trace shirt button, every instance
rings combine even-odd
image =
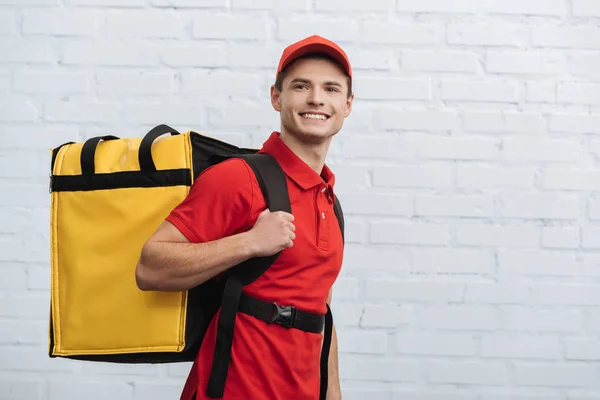
[[[322,212],[322,219],[325,219],[325,214],[326,213]]]
[[[322,193],[325,193],[327,189],[328,188],[324,187],[322,189]]]

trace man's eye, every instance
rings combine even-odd
[[[303,84],[298,84],[294,86],[294,88],[299,89],[307,88],[307,85]]]
[[[330,87],[325,90],[327,90],[333,92],[338,92],[339,90],[335,87]]]

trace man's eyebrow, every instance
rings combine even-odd
[[[303,78],[295,78],[291,80],[290,83],[311,83],[311,81],[307,79]],[[342,87],[342,84],[336,81],[326,81],[324,84],[328,86],[335,86]]]

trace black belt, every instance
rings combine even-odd
[[[286,328],[295,328],[303,331],[315,333],[322,333],[325,325],[325,316],[311,313],[299,310],[292,306],[282,306],[272,302],[260,300],[242,293],[238,310],[243,313],[253,316],[268,323],[274,323]]]

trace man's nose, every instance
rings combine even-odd
[[[323,94],[321,92],[318,88],[313,88],[315,89],[310,89],[308,99],[307,97],[307,102],[312,105],[316,105],[320,106],[324,105],[323,98],[322,99]]]

